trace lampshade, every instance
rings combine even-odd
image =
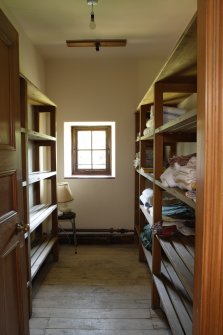
[[[72,192],[71,191],[68,183],[66,182],[60,182],[62,183],[57,183],[57,199],[58,203],[64,203],[69,202],[73,200]]]

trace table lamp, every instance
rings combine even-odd
[[[68,182],[60,182],[58,183],[57,184],[57,197],[58,207],[59,211],[60,211],[64,213],[71,212],[72,208],[71,207],[71,202],[72,202],[74,198],[73,199],[72,193],[69,186]]]

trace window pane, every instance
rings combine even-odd
[[[98,166],[101,165],[102,165],[104,169],[106,165],[106,151],[104,150],[96,150],[94,151],[93,152],[93,164],[94,168],[102,168],[100,167]]]
[[[77,136],[78,134],[78,149],[91,149],[91,131],[78,131]]]
[[[104,131],[92,131],[92,148],[95,149],[106,149],[106,132]]]
[[[91,165],[91,151],[87,150],[83,151],[78,151],[78,167],[79,169],[79,165]]]

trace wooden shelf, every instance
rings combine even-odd
[[[56,171],[49,172],[49,171],[44,172],[38,171],[30,173],[28,177],[29,179],[28,178],[28,183],[25,181],[23,181],[22,186],[25,186],[30,185],[34,183],[39,182],[41,180],[47,179],[52,177],[55,176],[56,176]]]
[[[191,320],[192,320],[193,310],[193,306],[192,301],[184,287],[173,267],[167,258],[164,256],[162,260],[161,268],[161,272],[168,280],[172,282],[172,285],[180,298]]]
[[[154,179],[153,174],[149,173],[146,173],[140,170],[136,170],[138,173],[144,177],[152,182],[154,181]]]
[[[57,237],[46,237],[45,239],[40,242],[40,244],[31,249],[31,279],[33,279],[37,273],[39,269],[57,241]]]
[[[172,265],[166,257],[163,257],[161,267],[161,275],[159,276],[154,275],[153,278],[157,288],[163,308],[165,312],[172,330],[172,333],[176,335],[181,334],[192,335],[192,316],[193,312],[192,301],[180,280]]]
[[[181,298],[181,294],[177,292],[171,280],[167,278],[163,274],[160,276],[152,275],[159,294],[161,302],[171,328],[173,335],[192,335],[192,321],[190,315],[189,315],[185,306]]]
[[[186,198],[185,192],[187,192],[180,189],[175,187],[176,188],[168,187],[164,186],[161,181],[155,180],[155,184],[164,190],[178,199],[185,203],[189,206],[194,209],[196,208],[196,203],[191,199],[187,197]]]
[[[153,222],[153,217],[151,216],[143,205],[140,205],[140,208],[144,215],[147,221],[150,225],[152,228]]]
[[[145,135],[143,136],[141,136],[139,140],[140,141],[144,141],[148,140],[153,141],[154,137],[154,135],[149,136]]]
[[[20,78],[21,78],[26,82],[27,86],[27,92],[28,102],[32,104],[33,105],[48,105],[56,107],[56,104],[51,100],[43,93],[32,83],[27,79],[24,75],[20,74]]]
[[[48,135],[37,132],[30,130],[27,131],[28,138],[29,140],[42,141],[54,141],[54,142],[56,141],[56,137],[55,137]]]
[[[160,296],[163,308],[165,312],[168,319],[170,325],[173,330],[174,328],[173,334],[183,334],[192,335],[192,302],[184,287],[178,277],[174,269],[171,264],[168,260],[164,258],[161,265],[161,275],[159,276],[154,275],[153,278]],[[146,249],[142,243],[142,248],[149,268],[152,273],[152,256],[151,252]]]
[[[56,105],[23,76],[21,74],[20,79],[20,99],[21,121],[21,159],[23,182],[22,180],[24,204],[23,208],[24,212],[24,219],[29,227],[29,230],[24,234],[26,241],[26,257],[28,269],[27,274],[27,282],[31,283],[28,285],[29,314],[32,315],[32,281],[48,254],[52,251],[54,261],[58,259],[57,235],[58,227],[56,195]],[[40,204],[43,197],[48,204]],[[52,237],[45,237],[50,230]],[[49,182],[40,182],[48,179]],[[33,247],[34,243],[37,246]],[[32,204],[39,204],[34,206]]]
[[[57,207],[57,205],[53,205],[41,204],[35,206],[30,209],[30,233],[36,229],[44,220],[46,220]]]
[[[180,116],[166,123],[160,127],[155,129],[155,134],[157,134],[169,132],[196,132],[197,120],[197,114],[196,110],[191,110]]]
[[[161,275],[159,276],[154,275],[153,277],[165,312],[172,330],[172,333],[176,335],[181,334],[192,335],[192,316],[193,312],[192,301],[188,295],[184,287],[180,281],[173,267],[166,257],[162,258],[161,271]]]
[[[145,248],[143,244],[142,243],[142,248],[144,252],[145,257],[150,270],[152,273],[152,255],[150,251]]]
[[[177,275],[182,283],[190,298],[193,299],[193,284],[194,264],[194,258],[189,252],[187,248],[183,245],[181,240],[176,237],[166,239],[156,236],[165,254],[172,265]]]

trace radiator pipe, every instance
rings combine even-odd
[[[77,233],[80,232],[92,232],[111,233],[111,234],[115,233],[119,233],[123,234],[128,233],[134,233],[134,230],[133,230],[122,228],[114,229],[116,228],[102,229],[78,229],[80,228],[76,229]]]

